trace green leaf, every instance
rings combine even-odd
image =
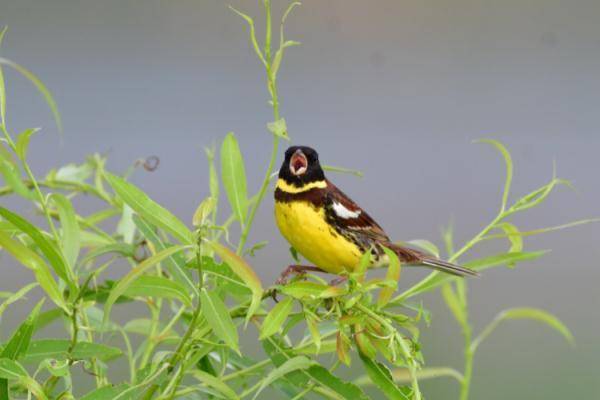
[[[276,333],[280,330],[287,318],[291,312],[293,307],[293,299],[290,297],[288,297],[276,304],[270,312],[266,316],[261,327],[259,340],[262,340]]]
[[[152,200],[141,190],[134,185],[126,181],[122,178],[105,172],[106,179],[121,199],[135,211],[151,223],[171,234],[184,244],[190,244],[194,243],[194,237],[192,233],[183,222],[182,222],[169,211]]]
[[[372,382],[383,392],[387,399],[394,400],[410,400],[410,398],[396,385],[389,369],[384,365],[373,359],[372,360],[360,353],[360,357],[367,373]]]
[[[135,230],[136,226],[133,219],[134,212],[132,208],[127,205],[124,205],[122,210],[121,217],[117,225],[116,232],[118,234],[122,237],[124,242],[128,244],[132,244],[134,240],[135,234]]]
[[[205,152],[209,165],[209,181],[210,197],[214,199],[215,205],[214,211],[216,214],[216,207],[218,204],[220,196],[220,189],[218,175],[214,160],[215,158],[215,151],[214,146],[210,148],[205,148]]]
[[[81,396],[81,400],[113,400],[120,394],[124,392],[130,388],[130,386],[126,384],[121,384],[116,386],[106,386],[93,390],[82,397]]]
[[[501,208],[501,212],[505,211],[511,186],[513,174],[513,164],[511,156],[509,152],[503,144],[498,141],[491,139],[482,139],[475,142],[478,143],[485,143],[489,144],[493,146],[500,152],[504,159],[506,168],[506,176],[502,199]]]
[[[209,245],[230,268],[238,276],[245,282],[252,292],[252,300],[247,312],[246,319],[246,324],[258,309],[262,298],[263,290],[261,282],[253,269],[242,258],[232,251],[224,246],[216,242],[207,242]]]
[[[382,247],[387,256],[389,261],[387,262],[389,263],[385,279],[396,284],[392,287],[385,287],[381,288],[378,298],[377,303],[378,307],[381,308],[388,304],[393,294],[397,288],[397,283],[400,278],[401,268],[401,264],[399,259],[396,253],[386,247]]]
[[[310,380],[330,390],[337,395],[344,399],[361,400],[368,400],[368,398],[359,387],[351,383],[343,381],[332,374],[325,368],[319,365],[314,365],[304,370],[297,370],[287,373],[284,378],[295,386],[305,390]],[[292,351],[272,336],[262,341],[265,351],[276,366],[280,366],[288,360],[294,358]]]
[[[4,312],[8,307],[11,304],[17,301],[25,296],[29,291],[38,286],[38,283],[31,283],[26,285],[18,290],[17,292],[8,294],[6,299],[0,306],[0,320]]]
[[[146,259],[130,271],[127,275],[120,279],[111,291],[109,296],[106,301],[104,311],[104,317],[103,326],[107,323],[110,317],[110,313],[113,305],[118,298],[125,293],[129,286],[147,270],[158,263],[159,263],[171,255],[189,248],[189,246],[174,246],[161,251]]]
[[[125,290],[124,295],[131,297],[136,296],[142,296],[162,298],[177,299],[183,302],[185,305],[192,306],[192,301],[188,293],[182,285],[166,278],[158,276],[148,276],[142,275],[129,285],[129,287]]]
[[[510,253],[521,252],[523,251],[523,238],[520,234],[518,228],[514,225],[507,222],[502,222],[504,223],[497,224],[496,228],[503,230],[507,236],[507,237],[511,244],[511,246],[508,252]],[[515,266],[516,263],[512,262],[507,264],[511,268]]]
[[[285,119],[282,118],[278,120],[267,124],[267,126],[268,130],[276,136],[277,136],[286,140],[289,140]]]
[[[0,173],[3,177],[7,185],[17,194],[21,196],[26,199],[33,200],[34,198],[33,192],[25,185],[21,178],[21,173],[17,167],[9,159],[5,158],[5,155],[0,151]]]
[[[28,375],[27,371],[17,362],[11,359],[7,358],[0,358],[0,378],[10,380],[17,380],[24,377],[27,377]]]
[[[0,215],[16,227],[22,232],[28,235],[38,247],[53,268],[56,274],[66,282],[70,283],[73,290],[75,289],[72,281],[72,273],[68,268],[65,261],[54,242],[50,241],[38,228],[22,217],[5,208],[0,206]]]
[[[0,358],[0,378],[10,380],[15,380],[33,394],[38,399],[46,400],[47,398],[41,386],[35,380],[30,377],[25,369],[16,361],[6,358]],[[7,386],[4,386],[4,393],[0,393],[4,398],[8,399]]]
[[[458,323],[462,326],[467,322],[466,319],[465,310],[462,304],[450,283],[445,283],[442,287],[441,291],[444,299],[446,303],[456,319]]]
[[[208,219],[214,210],[216,206],[216,202],[214,198],[209,196],[200,203],[195,212],[193,216],[192,222],[194,226],[199,227],[205,224]]]
[[[338,287],[307,281],[295,281],[287,284],[280,289],[282,293],[300,300],[307,299],[328,298],[340,296],[346,293],[345,289]]]
[[[56,123],[59,131],[62,131],[62,124],[60,115],[58,111],[58,108],[54,99],[50,92],[42,82],[39,78],[38,78],[31,72],[22,66],[7,59],[0,57],[0,65],[6,65],[16,70],[31,82],[43,96],[46,102],[50,108],[54,117]],[[4,93],[2,93],[2,97],[4,100]]]
[[[495,329],[501,322],[508,320],[513,320],[528,319],[540,322],[552,328],[562,335],[572,346],[574,343],[574,339],[572,334],[568,328],[557,317],[546,311],[534,308],[521,307],[523,308],[514,308],[502,311],[494,319],[481,333],[473,342],[471,347],[474,352],[478,347]]]
[[[236,274],[233,271],[226,263],[217,263],[212,257],[202,257],[202,271],[217,278],[216,283],[217,286],[224,289],[226,293],[234,295],[246,296],[252,294],[252,292],[242,279]],[[192,259],[188,264],[189,268],[197,269],[196,259]]]
[[[225,384],[221,379],[207,373],[203,371],[197,369],[190,371],[190,374],[199,381],[205,385],[216,390],[221,394],[227,399],[231,400],[235,400],[239,399],[234,390]]]
[[[174,280],[186,287],[188,291],[192,293],[197,297],[199,293],[197,286],[192,280],[185,268],[185,259],[179,254],[174,254],[165,260],[166,267],[169,273],[173,276]],[[142,218],[137,215],[133,215],[133,220],[141,233],[154,247],[157,251],[161,251],[169,247],[161,240],[161,239],[156,232],[154,227]]]
[[[227,345],[239,354],[239,341],[237,329],[230,316],[229,311],[223,302],[215,292],[209,292],[204,289],[202,289],[200,296],[202,314],[206,319],[214,334]]]
[[[57,284],[52,275],[48,266],[39,255],[19,242],[11,238],[5,233],[0,230],[0,245],[23,265],[33,271],[37,281],[54,303],[66,311],[68,310]]]
[[[221,172],[223,185],[228,199],[233,212],[242,226],[245,224],[248,208],[248,201],[246,177],[243,158],[237,141],[233,133],[229,132],[226,136],[222,144],[221,151]]]
[[[55,203],[58,211],[62,229],[61,240],[61,244],[65,258],[72,271],[76,264],[80,249],[80,241],[79,226],[77,221],[76,214],[70,201],[63,195],[58,193],[54,193],[50,195],[49,199]]]
[[[294,371],[300,370],[304,370],[315,364],[315,362],[304,356],[297,356],[287,360],[282,364],[275,369],[269,372],[269,374],[265,377],[260,386],[254,395],[253,400],[257,399],[260,393],[268,386],[280,378]]]
[[[114,253],[118,254],[125,257],[130,258],[135,256],[135,248],[133,245],[124,243],[110,243],[112,244],[107,244],[90,251],[80,260],[79,264],[84,265],[89,262],[97,258],[107,254]]]
[[[41,129],[37,128],[30,128],[18,134],[16,144],[16,153],[19,158],[24,161],[26,160],[27,153],[31,136],[36,133]]]
[[[454,369],[446,367],[431,367],[429,368],[423,368],[417,371],[416,375],[419,381],[429,379],[444,377],[450,377],[454,379],[459,383],[461,383],[463,379],[462,374]],[[393,379],[396,383],[409,383],[413,380],[409,368],[402,368],[400,369],[396,369],[391,372]],[[371,384],[372,382],[368,376],[361,376],[354,381],[355,384],[362,386]]]
[[[53,359],[62,360],[67,359],[69,349],[71,345],[70,340],[56,339],[42,339],[32,341],[27,352],[23,357],[22,362],[28,364],[38,364],[45,359]],[[104,362],[112,360],[122,355],[122,351],[118,348],[98,343],[79,341],[73,349],[72,356],[74,359],[81,360],[96,358]]]
[[[0,357],[15,360],[19,359],[24,354],[27,352],[30,344],[40,310],[44,300],[42,299],[34,308],[27,318],[13,334],[0,355]]]

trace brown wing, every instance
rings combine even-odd
[[[352,232],[356,235],[363,236],[373,242],[385,243],[390,241],[386,233],[373,218],[337,187],[329,181],[327,181],[325,208],[327,216],[330,222],[339,230]]]

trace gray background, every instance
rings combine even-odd
[[[491,148],[470,143],[475,138],[494,137],[509,146],[515,161],[514,194],[523,194],[550,180],[554,160],[560,176],[571,179],[578,191],[559,189],[543,206],[514,220],[524,230],[600,215],[598,104],[600,100],[600,4],[597,0],[465,1],[307,1],[289,20],[287,36],[304,44],[287,52],[280,78],[282,109],[293,143],[316,146],[324,162],[363,170],[364,179],[335,174],[332,178],[382,223],[392,237],[400,239],[427,238],[439,242],[439,228],[454,219],[458,243],[468,239],[493,216],[499,204],[504,171],[501,159]],[[39,75],[55,95],[64,120],[64,142],[61,146],[47,106],[24,79],[8,71],[9,115],[12,131],[42,125],[44,133],[34,139],[31,154],[33,168],[39,173],[96,152],[109,153],[111,170],[122,171],[138,157],[160,155],[160,169],[153,174],[137,173],[134,181],[187,222],[207,190],[207,173],[202,147],[222,138],[227,131],[235,131],[248,161],[249,188],[257,188],[269,155],[271,139],[264,125],[271,120],[261,68],[249,48],[245,25],[219,1],[136,1],[0,0],[0,25],[10,25],[1,54],[26,66]],[[597,398],[600,393],[599,297],[597,293],[600,226],[594,224],[525,241],[528,249],[553,249],[543,260],[520,265],[517,270],[495,269],[469,284],[473,320],[478,331],[502,308],[525,305],[542,307],[557,314],[573,330],[578,344],[572,349],[555,333],[532,322],[509,322],[492,335],[477,354],[472,399],[530,399]],[[424,298],[434,317],[423,337],[428,366],[461,365],[461,341],[458,328],[437,294]],[[265,282],[270,282],[289,261],[287,247],[275,230],[270,196],[260,211],[251,241],[270,240],[253,262]],[[442,379],[423,383],[429,399],[456,398],[457,388],[453,381]],[[29,279],[29,272],[3,261],[1,290],[13,289]],[[256,16],[259,12],[258,1],[232,3]],[[2,325],[4,335],[19,316],[9,314]],[[424,273],[412,270],[403,273],[407,283]]]

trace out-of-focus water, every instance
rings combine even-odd
[[[400,239],[426,238],[439,242],[439,228],[453,219],[458,242],[466,240],[493,216],[499,204],[504,175],[501,159],[491,148],[470,143],[475,138],[494,137],[510,147],[515,163],[514,194],[523,194],[550,180],[554,161],[560,176],[570,179],[579,191],[560,190],[542,207],[514,220],[524,230],[600,215],[600,144],[598,106],[600,99],[600,2],[592,0],[546,1],[327,1],[307,0],[288,21],[287,37],[304,43],[287,51],[280,77],[280,96],[293,143],[315,146],[325,163],[361,169],[364,179],[338,175],[330,177],[381,222],[392,237]],[[8,71],[8,113],[13,131],[41,125],[45,132],[32,140],[31,161],[37,173],[68,162],[79,161],[92,152],[109,153],[111,169],[122,172],[137,157],[159,155],[161,166],[154,174],[139,173],[134,181],[187,222],[208,190],[206,164],[201,149],[234,130],[247,157],[250,188],[257,188],[268,158],[271,138],[265,127],[271,119],[262,71],[248,44],[246,25],[220,1],[134,1],[2,0],[0,24],[10,26],[1,55],[21,63],[39,75],[56,96],[64,121],[64,144],[60,145],[47,107],[24,79]],[[542,307],[555,313],[573,329],[578,345],[570,348],[556,333],[531,322],[511,322],[499,328],[480,349],[476,359],[472,399],[591,399],[600,396],[599,298],[596,284],[600,279],[600,226],[587,226],[526,240],[527,249],[553,249],[545,259],[521,265],[515,270],[497,269],[470,283],[471,312],[478,330],[503,308],[524,305]],[[424,298],[433,315],[433,324],[422,333],[428,365],[461,365],[461,340],[455,323],[437,295]],[[275,230],[269,198],[259,213],[250,242],[268,239],[270,243],[253,262],[264,281],[272,280],[289,260],[285,243]],[[3,258],[1,290],[11,289],[29,279],[28,272]],[[430,399],[455,399],[456,383],[442,379],[423,383]],[[232,1],[235,6],[257,15],[259,2]],[[1,325],[4,337],[20,316],[9,313]],[[423,275],[418,271],[404,273],[407,282]]]

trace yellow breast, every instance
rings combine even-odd
[[[308,260],[316,266],[330,273],[339,273],[345,270],[353,270],[358,264],[362,253],[356,245],[339,234],[326,222],[324,210],[319,209],[308,202],[302,201],[281,202],[275,201],[275,215],[277,224],[282,234],[293,247]]]

